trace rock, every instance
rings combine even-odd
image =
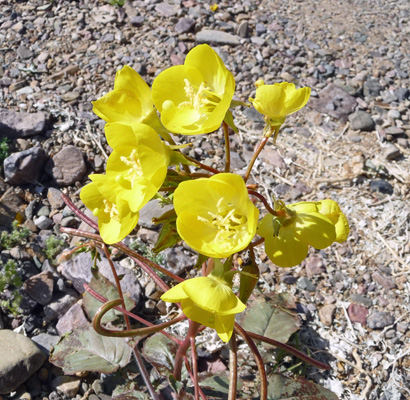
[[[323,306],[319,311],[319,317],[321,322],[326,326],[331,326],[333,321],[336,309],[336,306],[332,304],[330,304]]]
[[[215,30],[202,30],[196,34],[196,40],[197,44],[201,44],[205,43],[208,44],[225,45],[223,44],[235,46],[240,44],[240,40],[237,36],[230,34],[226,32]]]
[[[48,323],[62,317],[78,299],[76,292],[72,290],[65,292],[59,292],[54,295],[50,303],[45,306],[43,310],[44,311],[45,319]]]
[[[396,120],[394,119],[400,119],[401,115],[401,114],[398,110],[394,109],[390,109],[387,114],[389,118]]]
[[[32,337],[32,339],[38,346],[48,358],[51,348],[56,345],[60,338],[58,335],[54,335],[46,333],[42,333],[40,334]]]
[[[16,112],[12,110],[0,110],[0,138],[8,137],[9,139],[22,138],[42,134],[46,128],[47,120],[45,113],[41,112],[34,113]]]
[[[374,311],[367,319],[367,325],[372,329],[382,329],[386,327],[394,324],[394,317],[391,313],[384,311]]]
[[[410,90],[407,88],[401,88],[394,90],[394,94],[398,99],[399,101],[403,101],[409,98],[410,96]]]
[[[68,398],[74,398],[78,392],[80,388],[81,383],[81,379],[76,377],[66,376],[62,375],[55,378],[50,382],[50,387],[58,393]]]
[[[321,274],[326,272],[326,269],[323,263],[323,261],[320,256],[313,255],[306,260],[306,265],[305,267],[307,275],[310,278],[317,275],[321,275]]]
[[[89,253],[82,253],[70,260],[62,263],[59,267],[59,271],[64,277],[72,282],[74,287],[78,292],[83,293],[84,289],[83,284],[91,281],[92,276],[91,269],[93,262]],[[115,267],[118,275],[124,275],[124,277],[121,281],[121,285],[124,292],[130,292],[130,297],[138,303],[140,300],[141,292],[141,288],[136,275],[132,270],[127,269],[115,262]],[[112,282],[115,283],[111,268],[107,260],[104,257],[98,265],[100,273]]]
[[[32,54],[31,50],[26,47],[22,45],[20,45],[17,49],[17,53],[20,58],[24,60],[24,59],[28,59],[32,57]]]
[[[45,170],[60,186],[66,186],[71,185],[80,180],[86,175],[87,169],[82,152],[74,146],[70,145],[65,147],[54,156],[46,165]]]
[[[45,230],[49,228],[52,225],[53,221],[49,218],[43,215],[39,217],[34,219],[33,221],[36,226],[41,230]]]
[[[349,115],[348,119],[349,118],[351,129],[356,130],[367,131],[371,131],[375,128],[375,124],[373,120],[369,114],[363,111],[357,111],[354,113]]]
[[[319,112],[329,115],[346,123],[349,114],[353,112],[356,107],[357,103],[355,98],[342,89],[331,83],[324,89],[318,93],[318,98],[311,97],[307,105]]]
[[[6,227],[6,228],[10,229],[15,218],[18,212],[24,216],[23,206],[23,202],[20,196],[16,194],[13,190],[9,190],[1,196],[0,207],[0,226]],[[2,180],[0,176],[0,183]]]
[[[313,284],[308,278],[304,277],[300,277],[297,282],[297,285],[300,289],[305,290],[309,292],[315,292],[316,290],[316,285]]]
[[[286,170],[287,168],[286,164],[281,156],[277,150],[272,148],[273,147],[266,146],[265,147],[260,154],[260,158],[264,163],[264,165],[267,170],[271,170],[273,169],[278,172],[280,173]]]
[[[381,87],[378,80],[376,79],[369,79],[364,83],[363,88],[363,92],[364,96],[371,96],[375,97],[379,96],[379,95],[381,91]]]
[[[138,222],[138,225],[148,229],[156,229],[158,230],[160,226],[153,223],[152,219],[156,217],[157,218],[169,210],[173,209],[172,205],[167,205],[162,207],[158,199],[155,199],[150,201],[141,209]]]
[[[182,34],[183,33],[187,33],[193,31],[195,27],[195,22],[193,19],[184,17],[184,18],[179,19],[178,23],[175,25],[175,29],[178,33]]]
[[[394,144],[388,143],[383,150],[383,155],[386,160],[393,160],[402,156],[402,153]]]
[[[59,209],[63,207],[64,207],[65,203],[62,197],[61,196],[61,191],[57,189],[53,188],[49,188],[47,194],[47,198],[49,202],[51,207],[54,209]]]
[[[176,275],[180,275],[186,270],[184,269],[190,268],[195,265],[196,261],[196,257],[194,256],[188,255],[184,252],[178,247],[172,247],[174,248],[169,248],[165,250],[166,268]]]
[[[23,287],[26,291],[29,296],[33,298],[36,302],[42,305],[46,305],[51,301],[53,293],[53,285],[54,287],[53,274],[50,272],[43,272],[39,274],[31,277],[24,282]]]
[[[237,29],[237,35],[242,38],[247,38],[249,34],[249,26],[247,21],[242,21],[239,25]]]
[[[367,317],[369,312],[367,308],[361,305],[352,303],[353,304],[350,304],[347,311],[350,319],[353,323],[357,322],[361,324],[363,326],[367,325],[366,324]]]
[[[46,355],[36,346],[32,340],[22,335],[16,333],[10,330],[0,330],[0,347],[2,350],[0,360],[0,394],[6,394],[13,391],[24,382],[41,367],[46,359]]]
[[[370,184],[370,189],[373,191],[391,195],[393,194],[394,190],[393,186],[388,182],[384,180],[372,180]]]
[[[366,297],[359,294],[352,294],[351,297],[351,299],[353,302],[361,304],[367,307],[371,307],[372,305],[373,304],[371,299],[369,299]]]
[[[65,334],[70,332],[79,327],[85,326],[89,326],[90,324],[85,315],[82,308],[79,303],[75,303],[58,321],[56,327],[57,332],[61,336]]]
[[[159,13],[169,17],[176,15],[178,13],[178,9],[174,6],[169,4],[170,3],[163,2],[156,5],[155,10]]]
[[[137,16],[133,16],[130,20],[130,24],[134,27],[142,27],[144,23],[145,19],[145,17],[141,15]]]
[[[372,279],[382,286],[384,288],[387,290],[389,290],[393,289],[397,287],[395,283],[390,279],[384,276],[378,272],[376,272],[372,274]]]
[[[30,149],[12,154],[4,160],[4,175],[7,182],[13,185],[34,184],[38,183],[41,179],[43,168],[47,160],[47,156],[44,150],[40,147],[34,147]]]

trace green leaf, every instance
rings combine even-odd
[[[119,295],[115,285],[102,275],[98,275],[98,278],[93,276],[89,284],[91,288],[109,300],[119,299]],[[83,300],[83,306],[88,316],[92,320],[96,312],[102,303],[94,298],[87,292],[85,292]],[[123,314],[119,311],[112,309],[104,315],[102,319],[102,323],[106,323],[111,322],[119,318]],[[125,294],[124,296],[125,304],[127,310],[131,310],[135,307],[136,303],[129,296]]]
[[[161,333],[157,333],[145,340],[141,353],[147,361],[153,365],[158,371],[160,375],[169,377],[168,376],[173,375],[175,357],[178,347],[176,343]],[[181,376],[182,376],[182,380],[186,379],[187,371],[183,365]]]
[[[269,293],[255,299],[250,303],[241,319],[241,324],[244,329],[257,334],[262,335],[280,342],[285,343],[289,340],[290,336],[300,328],[300,319],[298,315],[290,310],[296,307],[295,303],[290,295],[286,294]],[[268,348],[272,348],[274,346],[263,344]]]
[[[205,376],[201,374],[199,377],[200,381],[199,383],[201,388],[206,396],[210,399],[226,399],[229,392],[229,377],[223,372],[218,374],[206,375]],[[242,386],[242,382],[239,378],[237,383],[238,397],[240,394],[239,392]]]
[[[230,110],[228,110],[225,116],[224,121],[235,133],[238,133],[239,131],[237,127],[235,126],[232,113]]]
[[[250,263],[244,266],[241,271],[240,276],[240,280],[239,299],[245,304],[246,304],[256,285],[258,281],[259,277],[259,268],[253,260],[250,260]]]
[[[301,378],[290,379],[278,374],[273,374],[268,376],[268,400],[338,400],[338,397],[331,391],[319,385]]]
[[[157,253],[166,249],[172,247],[177,243],[182,240],[179,235],[177,231],[176,224],[176,219],[177,217],[174,209],[173,209],[166,212],[158,218],[153,218],[154,224],[158,224],[163,223],[158,239],[153,249],[154,252]]]
[[[83,371],[95,371],[108,374],[114,372],[128,364],[131,357],[132,351],[124,338],[107,337],[97,334],[91,326],[86,328],[78,328],[71,333],[62,337],[52,351],[50,358],[51,363],[63,369],[64,373],[70,375]]]

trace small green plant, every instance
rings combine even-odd
[[[29,228],[18,226],[18,222],[14,221],[12,224],[12,229],[11,234],[5,231],[1,232],[0,237],[0,249],[3,248],[8,249],[19,244],[26,242],[30,234]]]
[[[52,235],[46,239],[46,246],[45,253],[46,257],[50,260],[53,265],[56,265],[56,257],[67,245],[65,241],[60,237]]]
[[[18,267],[16,262],[12,260],[8,260],[6,264],[0,263],[0,306],[10,311],[14,315],[18,315],[18,309],[21,303],[22,299],[22,295],[18,289],[22,286],[23,282],[18,272]],[[4,296],[4,291],[5,287],[11,289],[11,298],[5,299]]]
[[[141,241],[140,240],[136,240],[136,241],[131,242],[130,246],[129,244],[130,249],[139,253],[144,257],[156,263],[157,264],[164,266],[165,265],[165,261],[164,256],[162,253],[157,254],[147,245]]]
[[[125,0],[111,0],[109,3],[110,5],[118,7],[123,7],[125,3]]]
[[[0,140],[0,163],[1,163],[8,157],[10,153],[9,148],[9,141],[7,138],[3,138],[1,139]]]

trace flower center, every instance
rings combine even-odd
[[[106,199],[103,199],[103,207],[99,208],[95,208],[93,211],[93,215],[97,218],[99,214],[104,213],[108,215],[111,220],[120,221],[119,214],[116,205],[112,203]]]
[[[143,172],[140,160],[138,157],[138,153],[136,149],[133,149],[128,157],[124,156],[121,156],[120,159],[125,165],[129,167],[129,168],[125,175],[124,179],[128,180],[131,184],[131,188],[133,188],[135,183],[140,180],[143,176]]]
[[[241,214],[231,203],[223,204],[224,199],[222,197],[217,204],[217,213],[209,211],[208,212],[209,217],[204,217],[198,216],[198,219],[210,226],[217,229],[217,232],[214,241],[217,242],[229,240],[233,240],[236,241],[241,238],[241,234],[247,222],[247,217]]]
[[[219,103],[221,101],[221,97],[211,91],[211,89],[206,86],[205,82],[202,82],[199,87],[193,85],[188,79],[184,79],[185,84],[184,89],[186,95],[189,100],[184,102],[180,103],[178,107],[186,107],[186,106],[194,108],[198,113],[204,114],[211,113]]]

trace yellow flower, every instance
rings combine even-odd
[[[144,123],[152,127],[161,133],[163,129],[156,111],[153,105],[151,91],[149,87],[140,75],[129,66],[125,66],[116,73],[114,85],[114,89],[96,101],[92,102],[94,113],[107,122],[120,122],[123,124]]]
[[[176,66],[166,69],[155,78],[152,88],[153,103],[161,114],[161,122],[171,132],[189,135],[208,133],[216,130],[221,124],[229,108],[234,93],[235,83],[233,76],[226,68],[222,60],[210,46],[205,44],[196,47],[189,52],[183,65]]]
[[[222,279],[210,275],[207,277],[199,277],[187,280],[177,285],[162,295],[161,300],[168,302],[181,302],[181,307],[184,313],[188,318],[205,326],[215,329],[222,341],[228,342],[231,337],[235,320],[235,314],[242,312],[246,307],[233,292],[230,286]]]
[[[336,237],[335,241],[340,243],[346,241],[350,231],[349,225],[346,217],[341,210],[337,202],[329,199],[326,199],[321,201],[317,202],[318,211],[322,214],[329,218],[335,226],[336,232]]]
[[[256,231],[259,212],[250,199],[243,179],[238,175],[227,173],[221,173],[208,178],[201,178],[196,180],[182,182],[176,190],[174,196],[174,205],[177,216],[177,230],[182,239],[191,247],[200,253],[209,257],[224,258],[244,249],[250,242],[254,236]]]
[[[267,124],[273,127],[279,126],[284,123],[286,116],[294,113],[304,107],[309,100],[311,89],[307,87],[296,89],[294,84],[286,82],[276,83],[273,85],[265,85],[263,80],[258,80],[255,98],[249,98],[256,110],[265,116],[265,120]]]
[[[318,207],[316,202],[302,202],[285,206],[281,205],[278,211],[280,217],[268,214],[260,221],[257,232],[261,236],[265,239],[265,251],[272,262],[281,267],[291,267],[300,263],[307,255],[309,245],[317,249],[324,249],[333,243],[336,238],[336,231],[335,226],[331,219],[319,212]]]
[[[147,125],[139,124],[126,125],[121,123],[109,123],[106,128],[107,141],[113,149],[107,163],[107,174],[115,175],[115,180],[119,187],[117,196],[128,203],[130,209],[134,212],[139,211],[156,193],[164,181],[167,173],[167,169],[169,161],[169,152],[155,131]]]
[[[94,216],[98,217],[98,225],[101,236],[105,243],[110,244],[117,243],[126,237],[134,228],[138,224],[139,213],[131,211],[126,201],[117,198],[116,194],[119,189],[114,177],[109,175],[90,175],[93,182],[83,187],[80,193],[80,197],[84,204],[92,211]]]

